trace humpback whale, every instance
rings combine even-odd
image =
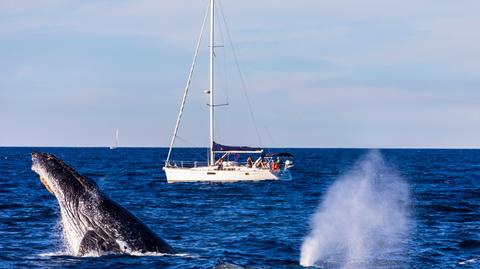
[[[32,170],[36,172],[46,189],[55,196],[59,203],[61,215],[61,221],[69,247],[73,254],[79,256],[91,253],[125,253],[140,252],[175,253],[174,249],[132,214],[121,206],[109,198],[102,192],[94,181],[81,175],[62,161],[53,155],[39,152],[32,152]]]

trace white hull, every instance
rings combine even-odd
[[[273,172],[267,169],[261,169],[242,167],[237,167],[220,170],[217,170],[216,167],[204,167],[186,168],[164,167],[168,183],[189,182],[227,182],[250,181],[275,180],[291,180],[291,176],[288,170],[278,170],[278,172]]]

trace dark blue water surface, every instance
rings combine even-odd
[[[211,268],[219,261],[224,260],[255,268],[299,268],[300,249],[304,237],[310,232],[309,221],[326,191],[339,176],[348,171],[369,150],[353,149],[290,149],[295,156],[295,167],[291,169],[294,181],[270,181],[266,182],[217,184],[201,183],[168,184],[161,168],[167,149],[144,149],[122,148],[114,150],[95,148],[0,148],[0,268],[21,267],[81,267],[90,268],[107,267],[116,268],[127,267]],[[381,155],[401,176],[408,184],[411,194],[411,220],[414,225],[400,267],[405,268],[480,268],[480,150],[380,150]],[[182,254],[175,256],[145,256],[111,255],[99,257],[74,257],[66,254],[61,236],[58,202],[45,188],[31,169],[30,152],[34,150],[53,153],[82,174],[93,178],[107,195],[133,213]],[[175,159],[196,156],[193,150],[181,149],[176,152]]]

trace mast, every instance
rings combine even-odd
[[[214,18],[215,2],[214,0],[210,0],[210,47],[209,45],[210,51],[210,107],[209,105],[210,111],[210,150],[209,163],[213,166],[215,162],[215,155],[213,150],[214,136],[214,48],[215,44],[214,33],[215,29],[214,28]]]

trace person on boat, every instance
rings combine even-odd
[[[252,168],[253,166],[253,160],[251,156],[248,156],[247,161],[247,166],[248,168]]]
[[[273,162],[272,169],[274,170],[278,170],[280,167],[280,162],[281,162],[279,157],[278,156],[275,162]]]
[[[217,163],[218,165],[217,170],[222,170],[223,168],[223,157],[219,159]]]

